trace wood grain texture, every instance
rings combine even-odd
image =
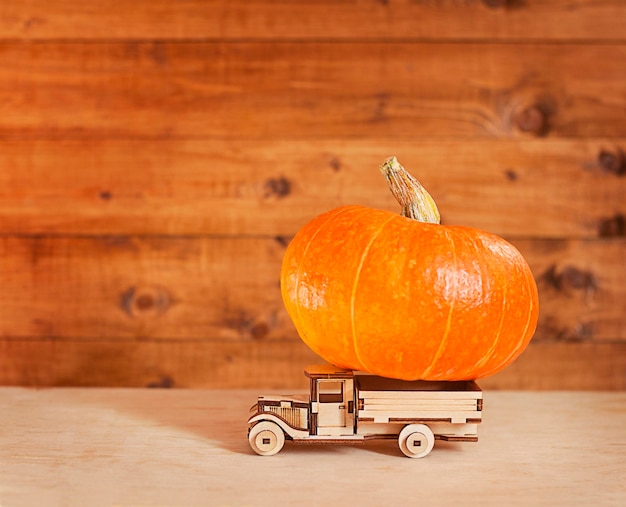
[[[414,504],[416,473],[420,482],[420,506],[456,507],[478,497],[483,507],[546,505],[579,505],[618,506],[623,498],[623,440],[626,423],[625,393],[503,392],[485,393],[484,420],[478,427],[479,442],[470,444],[437,442],[432,453],[423,461],[407,463],[394,441],[369,442],[363,446],[298,446],[287,444],[279,456],[263,458],[253,454],[247,443],[245,423],[250,405],[257,399],[259,389],[247,390],[42,389],[1,388],[0,393],[0,462],[3,504],[26,507],[79,505],[83,507],[169,505],[196,507],[209,505],[264,506],[313,504],[336,505],[339,491],[361,507]],[[303,468],[316,480],[302,480]]]
[[[4,104],[0,124],[0,139],[136,138],[293,139],[367,138],[376,140],[461,137],[517,139],[527,137],[626,137],[625,45],[581,44],[316,43],[76,43],[27,44],[0,42],[0,103]]]
[[[314,216],[340,205],[357,204],[394,211],[399,209],[377,167],[392,153],[426,186],[437,202],[445,223],[469,225],[509,237],[588,238],[621,234],[611,224],[626,214],[626,178],[621,175],[626,139],[491,141],[412,141],[380,140],[375,142],[355,140],[285,141],[147,140],[0,141],[0,232],[5,234],[156,235],[243,235],[290,236]]]
[[[123,387],[242,388],[307,389],[307,383],[301,372],[306,365],[324,362],[299,340],[270,341],[262,343],[253,341],[228,342],[215,340],[190,341],[156,340],[133,340],[119,341],[104,339],[89,340],[25,339],[0,340],[0,385],[51,386],[112,386]],[[626,346],[614,343],[545,343],[537,342],[530,345],[518,360],[499,374],[479,380],[480,387],[487,390],[514,389],[539,390],[626,390]]]
[[[540,289],[540,321],[534,344],[523,362],[515,363],[493,387],[624,389],[626,366],[626,199],[626,5],[623,1],[537,0],[305,0],[298,2],[263,0],[156,0],[116,1],[24,0],[0,5],[0,384],[63,385],[253,386],[261,376],[274,388],[294,384],[312,355],[300,342],[279,298],[278,273],[283,250],[290,237],[313,216],[339,205],[354,204],[398,210],[376,167],[393,154],[424,183],[440,205],[444,223],[476,226],[509,238],[528,259]]]
[[[23,0],[4,4],[0,11],[0,38],[27,40],[70,39],[98,40],[105,39],[163,39],[278,40],[289,39],[340,40],[360,39],[377,40],[467,39],[472,40],[625,40],[626,8],[621,0],[610,0],[581,2],[574,0],[439,0],[435,1],[385,0],[312,0],[293,2],[280,2],[269,0],[188,0],[184,2],[173,2],[166,0],[140,0],[133,2],[118,2],[113,10],[109,0],[93,0],[84,4],[68,0]]]
[[[87,238],[62,236],[58,237],[0,237],[0,283],[3,289],[0,295],[0,338],[106,339],[123,341],[133,339],[263,341],[296,339],[296,332],[284,309],[279,290],[279,274],[285,243],[276,239],[219,237],[205,238],[146,237],[142,238]],[[626,262],[626,243],[623,239],[610,241],[530,240],[514,241],[530,265],[539,287],[541,311],[535,341],[626,341],[626,328],[623,317],[626,312],[626,279],[623,267]]]
[[[81,237],[0,238],[0,257],[4,258],[0,278],[6,305],[0,311],[0,336],[18,337],[107,338],[112,340],[135,338],[178,338],[197,339],[278,338],[293,334],[280,300],[279,281],[280,262],[284,246],[282,242],[270,239],[215,238],[211,239],[159,238],[82,238]]]

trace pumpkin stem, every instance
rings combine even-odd
[[[434,200],[418,180],[408,173],[402,165],[401,166],[394,155],[385,161],[380,168],[381,172],[385,178],[393,195],[394,195],[402,207],[402,215],[418,221],[432,223],[440,223],[440,214]]]

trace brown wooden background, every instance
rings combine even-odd
[[[223,387],[303,387],[302,367],[317,359],[299,340],[282,306],[278,285],[280,261],[289,238],[312,216],[338,205],[356,203],[393,210],[398,208],[376,167],[392,153],[425,184],[439,204],[444,222],[480,227],[503,235],[523,251],[539,283],[541,319],[533,344],[515,364],[482,384],[489,388],[625,389],[626,383],[626,4],[620,0],[418,0],[412,1],[132,0],[24,0],[0,5],[0,384]]]

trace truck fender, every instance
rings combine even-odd
[[[267,413],[262,413],[254,416],[249,419],[248,423],[251,427],[259,422],[264,421],[270,421],[278,425],[285,433],[285,434],[293,439],[302,439],[308,437],[309,435],[308,431],[296,429],[290,426],[281,418],[273,414]]]

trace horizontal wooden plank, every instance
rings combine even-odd
[[[308,387],[302,371],[305,365],[321,361],[302,343],[297,341],[236,343],[225,341],[180,342],[164,341],[139,341],[121,342],[113,340],[80,341],[43,339],[39,340],[0,340],[0,385],[59,386],[83,386],[188,387],[228,388],[233,387]]]
[[[236,343],[220,341],[187,342],[153,341],[118,342],[106,340],[85,341],[43,340],[0,340],[0,385],[57,386],[134,386],[213,388],[298,389],[306,390],[309,384],[303,374],[304,366],[321,361],[305,345],[297,341]],[[626,346],[622,344],[559,344],[537,343],[531,345],[517,361],[498,374],[478,382],[484,390],[503,389],[626,390]],[[488,391],[485,396],[485,407],[489,402]]]
[[[64,39],[78,38],[87,40],[157,38],[185,40],[213,38],[228,39],[346,39],[357,38],[381,40],[434,38],[441,39],[484,39],[497,40],[560,39],[625,40],[626,7],[621,0],[605,0],[601,2],[581,2],[573,0],[482,0],[395,1],[368,0],[350,1],[328,0],[313,0],[293,2],[278,2],[270,0],[187,0],[183,3],[164,0],[139,0],[131,2],[114,2],[110,0],[91,0],[87,3],[77,3],[71,0],[23,0],[4,4],[0,21],[0,37],[27,40]]]
[[[504,370],[497,374],[479,381],[480,387],[486,390],[495,389],[523,389],[546,390],[562,389],[569,390],[626,390],[626,348],[624,344],[544,343],[534,343],[517,360]],[[488,392],[485,396],[485,406],[489,406]]]
[[[444,400],[440,397],[439,390],[408,391],[404,386],[404,390],[392,391],[387,388],[380,391],[365,391],[359,388],[359,399],[363,399],[370,409],[382,409],[388,405],[405,405],[419,402],[425,405],[432,403],[436,405],[445,405],[452,404],[471,409],[476,409],[477,405],[476,400],[481,398],[480,392],[468,390],[463,391],[459,390],[452,393],[447,393]]]
[[[63,43],[31,44],[1,42],[0,101],[4,106],[0,122],[0,138],[176,138],[259,139],[336,138],[403,139],[466,137],[476,138],[565,137],[625,137],[626,45],[580,44],[315,43]]]
[[[625,234],[619,227],[620,217],[626,216],[625,138],[574,141],[397,141],[393,140],[243,141],[189,140],[135,141],[112,140],[42,141],[0,141],[0,232],[5,234],[214,235],[244,235],[291,236],[312,217],[340,205],[359,204],[393,211],[400,210],[377,168],[392,153],[423,182],[438,203],[444,223],[473,226],[509,237],[589,238]]]
[[[549,340],[582,341],[602,339],[626,339],[626,239],[610,241],[540,241],[526,240],[513,242],[529,263],[538,284],[540,308],[539,322],[535,338],[539,340]]]
[[[279,273],[284,243],[271,239],[254,239],[240,240],[232,238],[198,239],[74,238],[24,238],[2,237],[0,241],[0,279],[3,288],[0,307],[0,336],[24,337],[39,336],[127,339],[131,338],[248,339],[281,338],[294,333],[281,301],[279,290]]]
[[[397,421],[421,419],[430,419],[437,422],[448,421],[457,424],[464,424],[478,415],[480,418],[480,413],[476,411],[475,405],[473,410],[466,411],[462,411],[452,408],[437,407],[436,409],[430,408],[421,409],[415,406],[415,409],[403,411],[399,410],[385,410],[381,411],[371,410],[359,410],[359,415],[365,419],[374,419],[374,422],[388,423],[391,418]]]
[[[459,402],[454,402],[443,400],[428,400],[420,403],[418,400],[404,399],[398,400],[390,400],[385,403],[370,403],[366,400],[365,410],[369,412],[384,412],[393,409],[399,410],[405,408],[408,410],[422,410],[426,411],[441,410],[441,411],[448,410],[477,411],[477,404],[475,398],[473,402],[469,400],[463,403]]]
[[[91,340],[104,338],[123,342],[132,339],[196,340],[217,339],[248,342],[296,339],[296,332],[283,307],[279,289],[279,272],[285,245],[281,240],[262,238],[152,238],[8,237],[0,237],[0,337],[19,339],[54,337]],[[540,320],[535,339],[539,341],[626,341],[626,239],[586,241],[529,239],[514,242],[527,259],[538,282],[540,298]]]

